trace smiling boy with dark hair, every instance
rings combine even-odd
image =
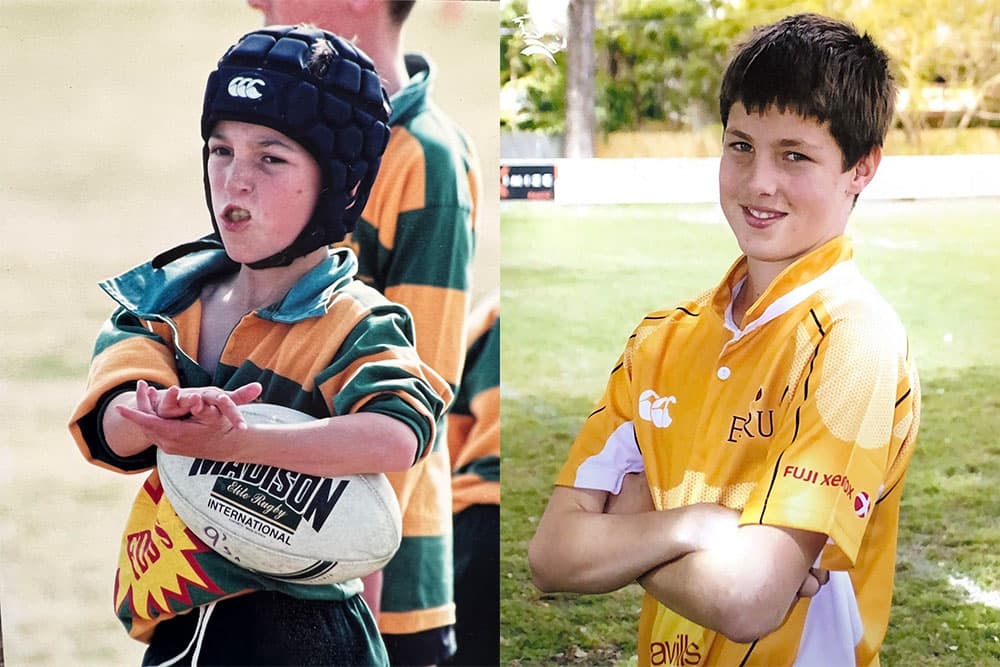
[[[577,436],[528,552],[534,579],[543,590],[606,592],[638,580],[646,591],[639,627],[639,664],[762,665],[877,665],[891,601],[900,497],[919,422],[919,386],[905,331],[894,311],[859,273],[844,229],[857,197],[875,176],[896,93],[884,52],[844,22],[805,13],[756,30],[738,49],[725,73],[720,100],[725,139],[719,177],[721,207],[743,254],[714,289],[675,307],[651,313],[636,328],[610,376],[605,393]]]

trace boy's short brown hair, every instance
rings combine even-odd
[[[392,21],[395,25],[402,25],[406,20],[413,8],[416,0],[390,0],[389,5],[389,14]]]
[[[755,29],[747,40],[736,47],[736,52],[725,72],[720,90],[720,109],[723,126],[727,124],[730,107],[740,101],[749,113],[762,113],[772,104],[782,111],[788,110],[829,124],[830,132],[842,151],[844,170],[849,169],[874,148],[882,145],[892,119],[895,105],[896,87],[889,69],[889,57],[866,34],[862,35],[849,23],[814,14],[797,14]]]

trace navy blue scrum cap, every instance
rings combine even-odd
[[[322,190],[310,219],[298,238],[286,249],[249,265],[253,268],[281,267],[320,247],[342,240],[353,228],[368,199],[389,137],[389,100],[370,58],[350,42],[313,26],[271,26],[246,34],[224,54],[207,80],[201,124],[204,177],[206,196],[216,235],[219,229],[213,213],[207,169],[208,151],[207,142],[215,124],[224,119],[269,126],[298,142],[315,158],[322,171]]]

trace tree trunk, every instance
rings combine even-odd
[[[568,8],[566,95],[566,122],[565,155],[570,158],[588,158],[594,155],[595,57],[594,41],[595,21],[595,0],[569,0]]]

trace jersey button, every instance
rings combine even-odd
[[[717,377],[721,380],[726,380],[731,376],[731,371],[729,367],[725,366],[721,366],[717,371]]]

